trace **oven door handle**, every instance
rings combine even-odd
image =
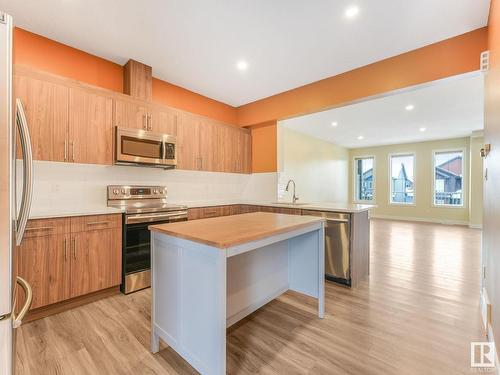
[[[128,215],[126,217],[126,224],[133,224],[138,223],[151,222],[165,220],[165,221],[179,219],[187,219],[187,211],[178,211],[165,214],[147,214],[149,215],[144,214]]]

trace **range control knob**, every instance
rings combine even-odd
[[[154,189],[153,192],[153,194],[158,194],[158,190],[156,189]]]
[[[125,195],[126,193],[125,189],[121,189],[121,194]]]
[[[117,195],[121,192],[120,191],[119,189],[113,189],[113,194]]]

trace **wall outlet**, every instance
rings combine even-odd
[[[488,51],[483,51],[480,55],[480,68],[481,72],[487,72],[489,68],[489,60],[490,52]]]

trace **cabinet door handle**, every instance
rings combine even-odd
[[[64,254],[65,260],[66,262],[68,258],[67,255],[67,238],[64,238]]]
[[[69,142],[71,143],[71,150],[72,148],[71,157],[71,161],[74,162],[75,160],[75,146],[74,141]]]
[[[42,226],[40,227],[34,227],[26,228],[25,231],[29,231],[42,230],[51,230],[55,227],[49,226]]]
[[[147,120],[146,115],[143,115],[143,129],[146,130],[147,130]]]
[[[101,221],[91,222],[87,223],[87,226],[99,225],[103,224],[102,225],[111,223],[113,221],[107,220],[109,221]]]
[[[76,261],[76,237],[74,237],[73,240],[73,257]]]
[[[148,114],[147,118],[148,130],[152,130],[152,115]]]
[[[67,140],[65,140],[64,143],[64,160],[66,163],[68,154],[68,149]]]

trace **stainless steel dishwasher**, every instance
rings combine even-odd
[[[306,215],[326,217],[325,230],[325,277],[329,280],[346,285],[351,286],[351,262],[350,258],[351,250],[351,231],[350,214],[307,210],[303,210],[301,214]]]

